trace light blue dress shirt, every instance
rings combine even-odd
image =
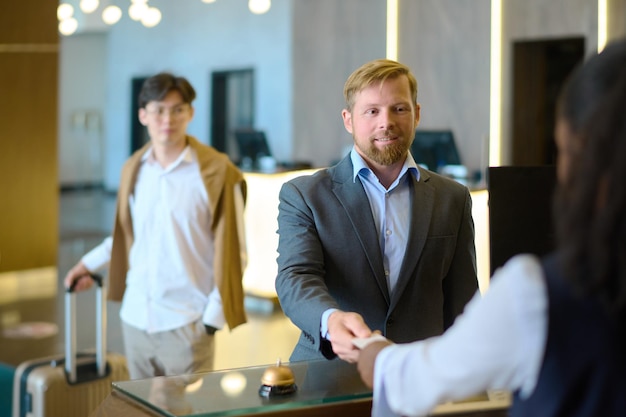
[[[395,287],[403,261],[409,236],[409,229],[411,210],[409,175],[414,175],[419,182],[420,175],[416,164],[411,154],[409,153],[398,176],[388,189],[383,186],[364,160],[353,147],[350,154],[353,167],[353,181],[356,182],[358,176],[368,197],[370,207],[377,231],[380,249],[383,256],[383,263],[388,290],[390,295]],[[322,314],[321,327],[321,333],[325,338],[329,339],[327,322],[329,315],[337,309],[329,309]]]

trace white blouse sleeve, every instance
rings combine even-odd
[[[482,298],[478,292],[467,306],[464,312],[444,335],[413,343],[392,345],[380,352],[375,365],[374,393],[372,415],[376,417],[397,414],[417,416],[425,415],[437,405],[443,402],[462,399],[489,389],[499,389],[513,391],[519,389],[522,396],[530,395],[536,384],[544,353],[547,330],[547,311],[548,303],[543,273],[538,259],[531,255],[520,255],[513,258],[495,273],[488,292]]]

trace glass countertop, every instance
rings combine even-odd
[[[218,416],[236,416],[259,413],[275,412],[355,400],[371,400],[372,392],[361,380],[355,365],[338,360],[328,361],[316,361],[285,363],[293,372],[297,389],[294,393],[281,396],[264,397],[259,394],[259,389],[262,385],[261,379],[266,369],[274,364],[181,376],[163,377],[132,381],[114,382],[112,387],[143,405],[165,416],[209,417]]]

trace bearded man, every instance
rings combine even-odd
[[[418,340],[441,334],[449,327],[478,290],[471,198],[467,187],[418,166],[409,152],[420,117],[420,106],[417,102],[417,81],[408,67],[392,60],[381,59],[366,63],[351,74],[344,86],[346,108],[341,112],[345,128],[353,137],[354,145],[349,154],[335,166],[321,170],[310,176],[298,177],[284,184],[279,194],[277,294],[284,312],[302,332],[289,361],[340,358],[350,363],[358,360],[359,350],[352,341],[356,338],[367,338],[378,332],[397,344]]]

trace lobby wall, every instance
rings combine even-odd
[[[368,60],[385,56],[386,0],[276,0],[267,14],[258,16],[248,12],[246,2],[220,1],[208,5],[196,0],[186,2],[184,7],[165,0],[153,0],[163,12],[163,21],[155,28],[147,29],[127,17],[100,35],[104,39],[101,53],[105,63],[101,73],[94,72],[98,83],[103,76],[104,94],[93,85],[93,90],[81,90],[82,94],[102,95],[103,180],[108,189],[116,189],[121,165],[130,152],[130,101],[130,79],[163,70],[172,70],[186,75],[197,88],[196,115],[189,132],[208,142],[210,129],[210,72],[216,70],[255,68],[255,107],[257,127],[266,131],[270,146],[279,160],[309,160],[317,167],[326,166],[343,156],[351,141],[341,122],[340,112],[344,105],[342,94],[343,83],[352,70]],[[490,0],[399,0],[399,60],[408,64],[416,74],[420,85],[419,100],[422,105],[422,128],[453,128],[463,161],[471,172],[483,173],[488,163],[490,62]],[[507,0],[503,3],[501,138],[503,164],[508,163],[510,132],[511,43],[515,41],[570,36],[584,36],[590,54],[597,46],[597,0]],[[85,59],[61,66],[72,70],[75,78],[85,77]],[[61,153],[79,151],[61,137]],[[624,0],[610,0],[611,9],[624,11]],[[62,59],[71,56],[62,50]],[[73,45],[64,41],[62,49]],[[63,181],[73,179],[62,175]]]

